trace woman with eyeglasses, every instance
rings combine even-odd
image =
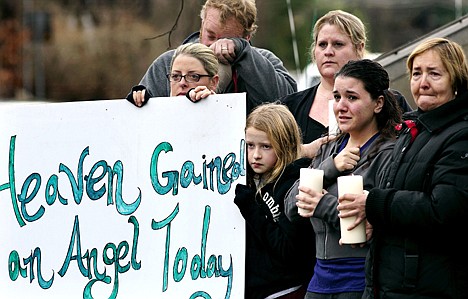
[[[189,43],[179,46],[175,51],[171,61],[170,70],[167,71],[167,78],[170,83],[170,96],[187,96],[191,101],[195,102],[205,98],[212,94],[215,94],[219,81],[219,63],[213,51],[208,47],[199,43]],[[140,107],[152,97],[153,97],[143,84],[132,87],[132,92],[127,96],[127,100]]]

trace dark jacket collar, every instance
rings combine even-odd
[[[182,43],[183,44],[194,42],[199,42],[200,32],[198,31],[196,32],[195,32],[191,34],[187,37],[185,39]]]
[[[457,96],[454,100],[450,101],[445,104],[430,111],[424,112],[419,109],[405,114],[404,119],[416,119],[422,125],[431,133],[439,130],[445,127],[454,121],[468,117],[468,92],[464,92],[464,93]]]

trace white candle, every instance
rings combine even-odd
[[[353,229],[349,231],[348,227],[355,222],[356,216],[351,217],[341,218],[340,219],[341,240],[343,244],[351,244],[362,243],[366,242],[365,221],[361,222],[358,226]],[[363,194],[363,180],[362,176],[358,175],[351,175],[349,176],[342,176],[337,178],[338,190],[338,195],[339,197],[345,194]]]
[[[317,192],[322,192],[323,186],[323,180],[324,172],[323,170],[308,168],[301,168],[300,171],[300,180],[299,184],[300,186],[304,186],[312,189]],[[303,209],[298,207],[298,211],[299,215],[303,215],[307,211]],[[298,194],[302,194],[301,190]]]
[[[333,105],[335,101],[334,99],[330,99],[328,105],[328,123],[329,121],[328,132],[329,136],[333,135],[337,135],[339,130],[338,124],[333,110]]]

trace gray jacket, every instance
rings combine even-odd
[[[233,69],[237,74],[237,85],[232,81],[221,93],[246,92],[247,100],[247,113],[255,107],[264,102],[271,102],[278,98],[297,91],[297,83],[284,66],[282,61],[274,54],[269,50],[253,47],[247,40],[240,38],[231,38],[235,43],[235,48],[236,58],[232,64]],[[175,50],[169,50],[157,57],[150,66],[139,84],[145,86],[153,97],[166,97],[170,95],[170,86],[166,76],[170,71],[171,60]],[[198,31],[187,38],[184,43],[200,41]]]
[[[339,245],[339,240],[341,236],[340,229],[340,222],[337,207],[338,203],[337,194],[337,177],[344,175],[354,174],[363,176],[364,189],[369,190],[375,186],[378,186],[385,168],[387,167],[390,161],[390,157],[394,144],[394,140],[384,140],[380,137],[373,141],[371,145],[362,150],[360,159],[357,165],[352,172],[339,172],[336,168],[333,160],[336,156],[340,145],[343,141],[344,135],[335,141],[325,144],[312,163],[310,167],[324,170],[324,180],[323,187],[329,192],[324,195],[315,209],[313,217],[310,218],[315,233],[316,243],[316,257],[320,259],[329,259],[355,257],[365,257],[368,250],[368,246],[360,248],[352,248],[351,245]],[[297,180],[286,196],[285,203],[285,213],[291,221],[297,221],[298,217],[302,217],[297,213],[296,198],[298,192],[299,180]]]

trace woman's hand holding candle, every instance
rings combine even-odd
[[[339,203],[337,209],[339,210],[339,214],[340,218],[345,218],[355,216],[356,218],[354,222],[348,229],[353,229],[363,221],[366,219],[365,207],[368,193],[365,189],[362,194],[345,194],[339,197]]]

